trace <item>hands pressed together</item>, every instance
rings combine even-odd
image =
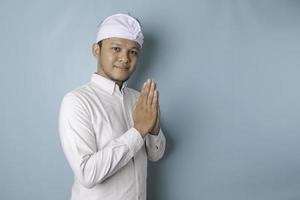
[[[142,136],[143,137],[144,137],[148,134],[156,135],[159,133],[160,127],[160,117],[159,100],[159,96],[157,88],[156,90],[156,85],[154,81],[149,79],[143,84],[140,95],[133,111],[133,114],[134,128],[136,128]]]

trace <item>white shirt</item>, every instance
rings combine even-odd
[[[164,135],[161,129],[157,136],[149,134],[143,139],[139,132],[133,127],[132,113],[135,104],[139,96],[139,92],[126,86],[125,82],[120,91],[119,86],[113,81],[99,75],[93,74],[90,82],[66,94],[63,99],[60,107],[59,126],[60,137],[64,153],[74,173],[74,181],[72,192],[71,200],[146,200],[147,158],[152,161],[157,161],[164,155],[166,140]]]

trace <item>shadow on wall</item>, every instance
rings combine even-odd
[[[155,53],[159,51],[157,51],[157,41],[154,35],[148,33],[144,33],[145,37],[145,41],[138,62],[138,66],[135,72],[129,81],[131,86],[136,89],[140,91],[140,85],[146,80],[148,76],[152,70],[160,70],[154,68],[153,61],[159,56]],[[164,156],[160,161],[156,162],[148,162],[148,176],[153,178],[148,178],[147,189],[147,199],[160,199],[161,197],[160,193],[163,189],[161,184],[162,180],[160,179],[162,173],[163,173],[160,169],[159,165],[167,158],[169,154],[173,151],[174,143],[172,139],[168,133],[168,127],[164,126],[163,117],[162,115],[161,123],[161,127],[163,131],[167,141],[166,148]],[[173,131],[175,130],[170,130]]]
[[[171,108],[167,109],[170,111],[167,114],[169,117],[164,120],[164,116],[162,116],[162,122],[161,127],[165,135],[167,144],[166,145],[166,150],[164,156],[160,161],[156,162],[148,162],[147,197],[148,200],[155,200],[168,199],[173,195],[169,192],[172,192],[168,186],[168,184],[172,184],[169,180],[165,180],[171,175],[169,170],[171,170],[173,175],[178,169],[177,165],[170,169],[167,168],[170,167],[174,164],[174,157],[179,155],[184,156],[181,158],[181,162],[185,162],[187,161],[186,165],[190,164],[186,153],[192,149],[199,149],[206,140],[202,134],[199,127],[199,132],[193,133],[187,131],[187,127],[191,127],[196,126],[203,127],[203,121],[204,123],[203,115],[199,113],[194,113],[198,110],[193,109],[195,104],[195,102],[185,98],[186,95],[180,95],[174,102],[170,103]],[[195,138],[193,134],[199,134],[198,137],[199,141],[195,142]],[[182,102],[187,102],[188,107],[182,104]],[[184,149],[188,150],[185,152],[178,152]],[[185,187],[184,183],[181,184],[182,188]],[[186,144],[190,144],[187,148]],[[180,104],[182,106],[176,106]]]
[[[162,167],[159,166],[167,159],[168,155],[169,156],[173,149],[174,145],[173,141],[165,127],[164,128],[163,123],[161,127],[164,132],[164,134],[166,138],[166,143],[167,141],[165,153],[162,159],[157,162],[148,162],[148,169],[147,188],[147,199],[150,200],[154,200],[163,199],[163,195],[162,193],[164,190],[163,179],[162,181],[163,174]]]
[[[130,85],[131,85],[136,89],[140,91],[141,84],[146,80],[142,80],[144,76],[145,77],[148,77],[149,72],[154,70],[158,70],[159,69],[155,69],[155,65],[153,65],[153,61],[157,58],[158,58],[158,55],[156,55],[157,49],[157,41],[154,35],[151,34],[146,32],[145,34],[144,32],[145,39],[139,60],[138,61],[138,66],[136,70],[130,80]],[[167,147],[164,155],[164,159],[171,150],[173,146],[173,143],[171,139],[168,135],[168,132],[164,126],[164,124],[161,118],[161,127],[167,139]]]

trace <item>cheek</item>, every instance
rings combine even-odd
[[[132,59],[131,60],[132,64],[136,64],[137,62],[137,57],[135,56],[130,58]]]
[[[107,53],[103,53],[105,54],[102,54],[100,59],[103,65],[104,64],[110,64],[114,62],[115,60],[115,56],[112,56],[114,55]]]

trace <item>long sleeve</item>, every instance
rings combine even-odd
[[[143,145],[144,141],[139,133],[136,129],[131,128],[119,137],[110,141],[106,146],[101,149],[97,149],[96,137],[92,126],[91,117],[82,101],[76,95],[69,93],[64,97],[60,107],[59,122],[59,130],[62,147],[66,157],[75,175],[82,185],[88,188],[91,188],[102,182],[107,178],[111,176],[130,161],[130,160]]]
[[[146,137],[146,147],[148,159],[151,161],[156,161],[160,160],[163,156],[165,151],[166,145],[166,140],[164,135],[161,129],[160,130],[158,135],[152,135],[148,134]]]

